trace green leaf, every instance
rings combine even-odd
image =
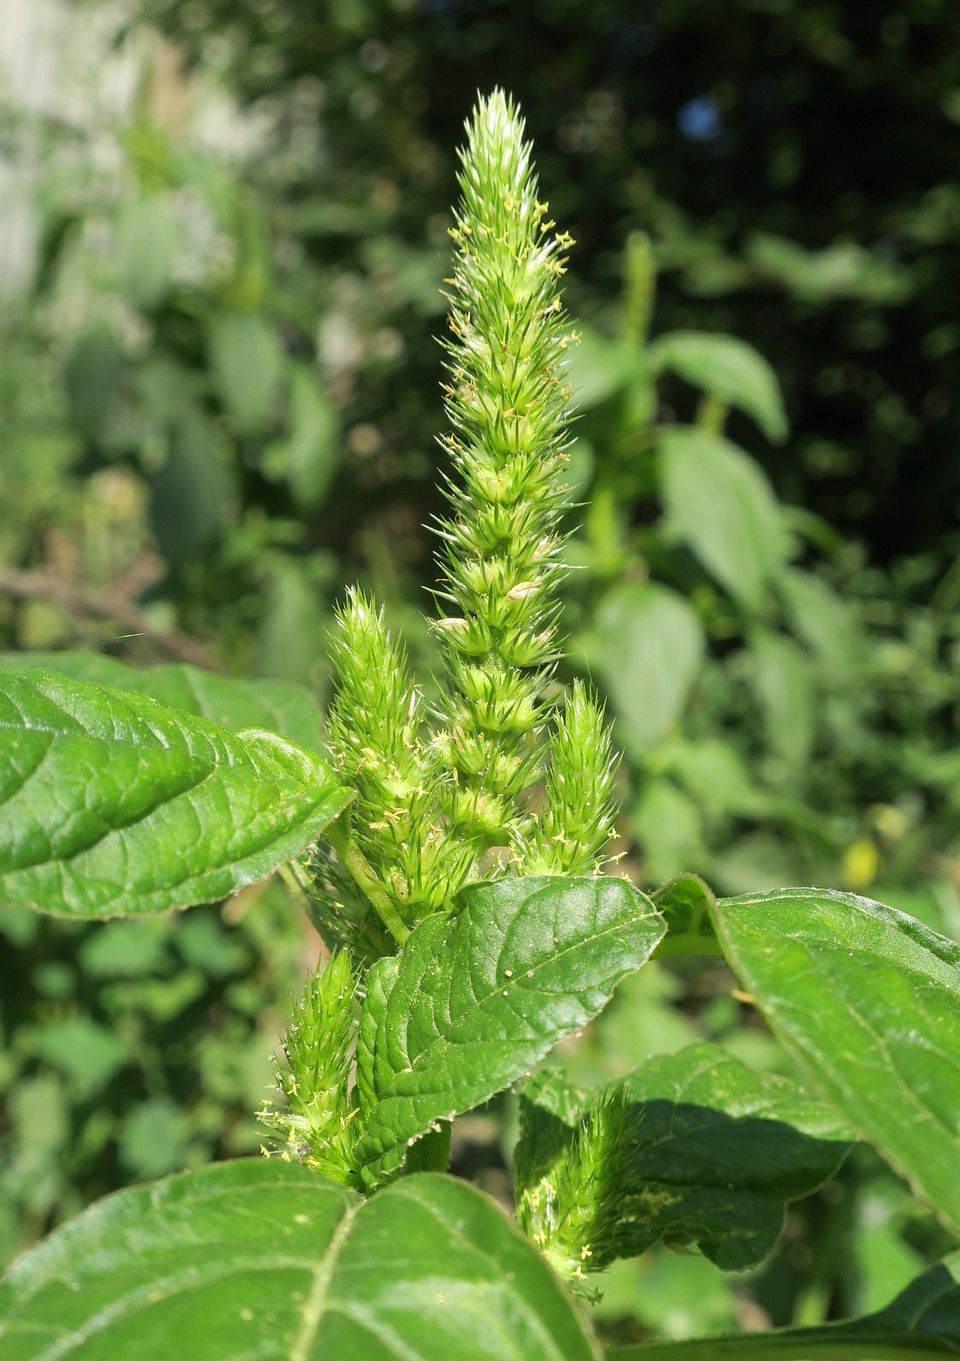
[[[351,793],[338,785],[325,762],[275,735],[255,728],[234,735],[206,720],[166,708],[145,697],[47,672],[0,668],[0,899],[72,917],[137,915],[219,899],[264,876],[301,851],[348,804]]]
[[[370,987],[361,1024],[358,1059],[362,1130],[356,1155],[363,1181],[373,1187],[400,1168],[408,1146],[436,1123],[473,1108],[525,1075],[561,1038],[581,1028],[603,1008],[620,979],[643,966],[664,932],[649,900],[624,880],[611,878],[557,878],[542,876],[476,883],[461,891],[455,914],[430,917],[415,928],[398,960],[378,963],[370,971]]]
[[[960,1229],[960,947],[900,912],[861,897],[819,889],[785,889],[719,901],[714,908],[715,927],[729,962],[783,1044],[797,1056],[861,1137],[875,1146],[955,1234]]]
[[[609,1361],[742,1361],[824,1361],[920,1361],[927,1356],[954,1356],[960,1352],[960,1251],[923,1273],[885,1309],[863,1317],[817,1327],[790,1328],[764,1333],[742,1334],[732,1337],[713,1337],[699,1341],[646,1344],[609,1350]]]
[[[856,624],[849,608],[840,596],[825,582],[809,573],[793,569],[784,574],[780,586],[792,625],[801,638],[809,645],[831,672],[844,678],[856,661],[861,644]]]
[[[154,195],[132,201],[124,205],[118,215],[115,230],[115,264],[120,288],[137,308],[150,310],[160,303],[169,288],[179,246],[179,229],[167,196]]]
[[[737,408],[753,418],[770,440],[780,442],[786,437],[788,426],[778,382],[773,369],[757,351],[734,336],[687,331],[678,331],[662,336],[649,347],[650,361],[655,373],[669,371],[728,405]]]
[[[665,880],[680,874],[687,866],[703,864],[707,856],[704,841],[702,819],[698,808],[691,798],[668,779],[653,776],[644,780],[632,816],[632,827],[642,847],[645,876],[653,880]]]
[[[310,510],[322,504],[335,473],[338,459],[338,422],[336,410],[313,371],[305,365],[297,365],[292,369],[289,412],[290,432],[286,439],[271,446],[264,457],[264,470],[270,476],[282,477],[287,481],[295,504],[299,509]]]
[[[251,312],[231,312],[215,317],[210,337],[210,359],[218,390],[230,420],[237,433],[243,436],[251,436],[262,432],[270,422],[279,396],[285,361],[285,356],[275,329],[259,315]]]
[[[124,373],[125,361],[124,353],[112,330],[103,323],[94,323],[79,334],[64,368],[64,379],[72,421],[85,440],[96,441],[101,438],[116,404]]]
[[[83,1015],[48,1021],[34,1030],[28,1042],[30,1051],[63,1074],[68,1080],[80,1099],[88,1099],[101,1089],[128,1058],[128,1045],[126,1040]]]
[[[536,1153],[518,1156],[517,1167],[540,1172],[540,1180],[518,1180],[522,1218],[530,1221],[535,1241],[553,1254],[561,1247],[569,1261],[586,1261],[588,1269],[601,1269],[617,1258],[638,1256],[660,1240],[676,1248],[696,1243],[704,1255],[726,1270],[743,1270],[760,1262],[772,1249],[782,1229],[786,1203],[811,1193],[836,1173],[849,1148],[849,1136],[832,1112],[785,1078],[755,1072],[711,1044],[697,1044],[676,1054],[655,1058],[592,1101],[567,1128],[566,1146],[558,1153],[558,1125],[565,1117],[551,1089],[552,1110],[532,1114],[529,1099],[521,1104],[521,1141],[534,1140]],[[543,1172],[552,1151],[555,1166]]]
[[[762,707],[767,745],[793,770],[801,770],[808,758],[813,744],[815,727],[814,693],[809,659],[794,641],[782,635],[764,630],[755,632],[750,639],[750,680]]]
[[[701,877],[689,872],[676,877],[651,894],[651,899],[666,923],[667,932],[654,954],[656,958],[683,955],[710,955],[721,953],[710,912],[715,897]]]
[[[680,718],[703,662],[704,640],[702,627],[696,614],[681,596],[659,585],[625,584],[612,589],[602,600],[596,614],[595,632],[589,642],[591,661],[597,668],[620,722],[619,734],[631,754],[639,758],[666,736]]]
[[[579,341],[568,353],[566,377],[570,383],[576,407],[582,410],[597,406],[628,385],[639,363],[636,349],[617,340],[613,340],[590,328],[583,328],[579,334]]]
[[[151,524],[163,555],[175,563],[201,552],[217,542],[236,513],[239,491],[236,469],[231,464],[225,442],[215,423],[198,405],[189,404],[175,414],[166,459],[152,481],[150,513]]]
[[[427,1361],[594,1361],[598,1354],[551,1270],[491,1200],[462,1182],[435,1174],[413,1175],[368,1201],[300,1166],[244,1159],[116,1193],[74,1220],[20,1259],[0,1287],[0,1361],[48,1361],[74,1355],[86,1361],[165,1361],[173,1355],[203,1361],[260,1357],[274,1361],[367,1361],[390,1357]]]
[[[0,667],[38,668],[146,695],[162,704],[208,719],[235,733],[250,728],[264,728],[310,750],[321,746],[322,713],[315,697],[306,687],[282,680],[225,678],[186,664],[164,664],[145,669],[129,666],[112,658],[89,652],[49,652],[41,653],[0,653]]]
[[[686,542],[704,566],[745,608],[756,609],[763,603],[766,586],[779,574],[785,561],[787,542],[780,508],[764,472],[744,452],[723,437],[709,431],[675,426],[662,429],[659,434],[661,478],[669,532]]]

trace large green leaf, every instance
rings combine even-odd
[[[925,1272],[883,1310],[863,1317],[818,1327],[790,1328],[768,1332],[672,1343],[665,1342],[610,1349],[609,1361],[815,1361],[822,1357],[826,1361],[920,1361],[929,1356],[954,1356],[960,1353],[960,1251]]]
[[[849,1136],[834,1113],[785,1078],[755,1072],[711,1044],[696,1044],[676,1054],[655,1058],[582,1107],[574,1121],[563,1108],[554,1083],[521,1099],[521,1140],[517,1160],[521,1222],[529,1222],[535,1239],[552,1252],[560,1245],[569,1261],[587,1261],[587,1269],[601,1269],[617,1258],[638,1256],[660,1240],[674,1246],[697,1244],[704,1255],[726,1270],[743,1270],[760,1262],[772,1249],[783,1226],[786,1203],[811,1193],[836,1173],[849,1148]]]
[[[163,706],[146,697],[43,671],[4,668],[0,670],[0,899],[74,917],[137,915],[219,899],[268,874],[303,849],[349,803],[350,792],[338,786],[329,768],[317,757],[271,733],[255,729],[233,734],[208,721]]]
[[[524,1076],[561,1038],[581,1028],[604,1007],[619,979],[643,966],[664,932],[649,900],[624,880],[612,878],[557,878],[542,876],[477,883],[462,891],[455,914],[429,917],[411,934],[398,961],[390,960],[373,966],[360,1033],[358,1063],[362,1129],[356,1155],[364,1181],[372,1186],[392,1175],[402,1163],[408,1146],[438,1122],[470,1109]]]
[[[649,353],[654,372],[670,371],[724,403],[738,408],[752,417],[771,440],[780,441],[786,437],[788,427],[777,378],[772,368],[758,352],[734,336],[687,331],[666,334],[651,345]]]
[[[779,505],[763,472],[744,452],[722,437],[706,430],[674,426],[659,432],[662,486],[669,530],[688,544],[704,566],[742,605],[755,610],[762,604],[766,587],[784,566],[787,542]]]
[[[24,654],[0,652],[0,666],[43,669],[147,695],[158,702],[207,719],[235,732],[250,728],[264,728],[312,750],[320,746],[322,719],[318,701],[306,687],[285,681],[269,679],[241,679],[216,675],[187,664],[164,664],[145,669],[129,666],[112,658],[89,652],[49,652]]]
[[[863,898],[819,889],[786,889],[719,901],[712,910],[719,939],[735,972],[785,1046],[797,1055],[852,1126],[897,1168],[955,1234],[960,1230],[960,947],[900,912]]]
[[[703,629],[696,614],[682,597],[662,586],[627,583],[610,590],[597,610],[595,630],[588,641],[590,662],[598,669],[620,722],[620,734],[625,745],[637,759],[664,738],[679,719],[701,668],[704,649]]]
[[[596,1352],[550,1269],[491,1201],[465,1183],[431,1173],[413,1176],[368,1201],[297,1165],[247,1160],[202,1169],[113,1195],[83,1214],[19,1260],[0,1288],[0,1361],[124,1361],[165,1361],[178,1356],[188,1361],[372,1361],[376,1358],[434,1361],[595,1361]]]

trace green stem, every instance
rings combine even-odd
[[[728,412],[728,406],[713,395],[707,394],[702,399],[698,409],[696,423],[700,428],[719,435],[723,433]]]
[[[946,1356],[951,1354],[935,1340],[906,1335],[872,1334],[865,1332],[859,1336],[842,1336],[840,1324],[834,1336],[831,1327],[794,1330],[670,1343],[656,1343],[611,1350],[607,1361],[920,1361],[927,1356]]]
[[[326,829],[325,835],[345,867],[363,892],[398,945],[402,946],[410,935],[409,930],[402,920],[396,908],[354,840],[335,823]]]

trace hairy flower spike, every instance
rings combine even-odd
[[[458,250],[450,291],[452,339],[447,344],[446,410],[454,432],[443,441],[454,466],[444,489],[453,512],[436,529],[443,544],[441,599],[451,607],[438,626],[447,657],[450,686],[441,714],[445,728],[437,749],[459,783],[447,806],[456,835],[472,840],[479,850],[511,840],[521,821],[518,796],[536,780],[539,767],[540,696],[556,657],[554,590],[561,574],[559,521],[564,502],[559,474],[564,462],[568,393],[561,375],[563,353],[569,341],[557,288],[569,235],[552,235],[546,205],[540,202],[522,117],[501,91],[481,101],[468,127],[460,180],[462,198],[452,235]]]
[[[310,978],[290,1026],[280,1042],[285,1062],[276,1065],[277,1087],[285,1099],[283,1107],[275,1108],[270,1100],[265,1102],[257,1117],[266,1126],[281,1157],[303,1162],[342,1184],[352,1180],[351,1131],[354,1109],[349,1091],[350,1059],[355,1037],[359,975],[347,951],[334,953],[324,969]]]
[[[328,722],[328,741],[340,772],[357,791],[351,819],[357,846],[402,920],[408,922],[440,907],[464,880],[473,863],[471,854],[445,835],[441,820],[441,801],[446,777],[421,740],[420,694],[410,681],[404,650],[388,634],[381,612],[360,591],[353,589],[337,617],[339,631],[332,650],[336,668],[336,691]],[[351,890],[343,875],[339,883],[346,907]],[[336,868],[328,879],[337,882]]]
[[[599,874],[608,858],[602,853],[613,836],[616,811],[614,788],[618,763],[612,753],[610,735],[603,711],[581,681],[574,682],[556,719],[549,747],[549,763],[545,777],[545,810],[532,820],[531,829],[519,839],[516,860],[522,874]]]
[[[537,1182],[522,1193],[517,1208],[518,1222],[524,1233],[540,1247],[565,1279],[582,1280],[587,1274],[604,1269],[616,1258],[624,1219],[629,1215],[630,1149],[635,1145],[637,1125],[643,1114],[620,1086],[599,1096],[582,1117],[553,1164]]]

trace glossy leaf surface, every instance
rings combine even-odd
[[[367,1201],[302,1167],[246,1159],[210,1167],[118,1193],[99,1203],[20,1259],[0,1288],[0,1361],[111,1361],[135,1357],[140,1361],[241,1361],[370,1361],[376,1357],[431,1361],[591,1361],[597,1355],[550,1269],[489,1199],[464,1183],[436,1174],[413,1176]]]
[[[0,669],[0,899],[72,917],[137,915],[219,899],[266,875],[300,851],[345,807],[351,797],[320,759],[273,734],[255,729],[233,734],[208,721],[155,703],[146,697],[44,671]]]
[[[729,962],[777,1035],[807,1066],[812,1076],[862,1138],[874,1145],[909,1181],[951,1231],[960,1232],[960,947],[900,912],[861,897],[819,889],[787,889],[719,901],[714,910],[716,929]]]
[[[362,1177],[370,1186],[386,1179],[401,1166],[408,1145],[439,1121],[469,1110],[525,1075],[563,1037],[579,1029],[604,1007],[619,979],[643,966],[664,932],[650,901],[623,879],[531,877],[482,882],[463,889],[456,914],[432,916],[414,930],[399,958],[374,965],[360,1031],[357,1069],[363,1129],[357,1152]]]
[[[157,702],[208,719],[231,731],[261,727],[309,749],[317,750],[321,742],[322,714],[316,698],[306,687],[282,680],[224,677],[187,664],[175,663],[139,668],[92,652],[70,651],[25,654],[0,652],[0,666],[48,670],[149,696]]]

